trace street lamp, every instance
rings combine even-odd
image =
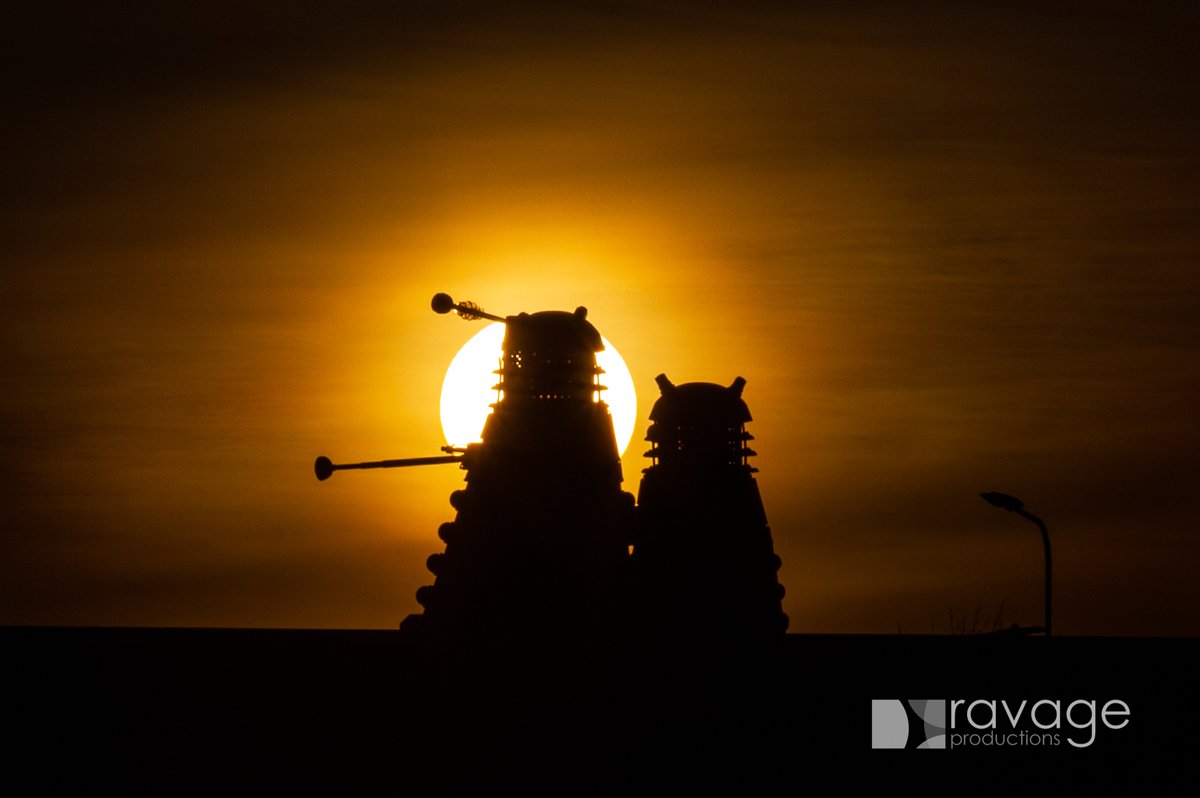
[[[979,494],[983,499],[993,506],[1012,512],[1036,524],[1040,529],[1044,545],[1045,573],[1044,598],[1044,618],[1045,636],[1051,636],[1052,582],[1051,549],[1048,533],[1043,520],[1024,509],[1023,503],[1015,497],[1006,494],[995,492],[988,492]]]

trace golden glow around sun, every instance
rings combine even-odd
[[[441,391],[440,414],[444,434],[449,445],[462,446],[479,441],[485,421],[498,395],[494,388],[499,378],[494,372],[500,366],[505,328],[502,323],[492,323],[466,342],[453,359],[447,371]],[[597,363],[604,371],[600,382],[609,388],[600,395],[609,406],[619,452],[623,454],[632,437],[637,415],[636,394],[630,372],[621,356],[608,340],[602,338],[605,349],[597,354]]]

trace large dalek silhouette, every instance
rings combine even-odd
[[[778,564],[748,457],[744,424],[751,417],[740,397],[744,379],[727,388],[701,383],[673,386],[663,375],[657,379],[663,392],[651,415],[652,466],[645,471],[639,508],[630,493],[623,491],[620,458],[595,356],[604,345],[585,308],[498,317],[469,302],[457,303],[444,293],[432,300],[433,311],[506,324],[496,401],[478,442],[464,448],[442,447],[446,455],[337,465],[320,456],[314,465],[318,479],[325,480],[336,470],[458,463],[466,470],[465,486],[449,496],[457,517],[438,528],[446,550],[431,555],[426,564],[436,579],[416,592],[424,612],[404,618],[400,631],[416,639],[436,643],[556,642],[609,640],[619,637],[714,631],[759,636],[782,634],[788,622],[779,605],[783,591],[775,576]]]
[[[621,465],[607,404],[597,399],[604,388],[594,354],[604,348],[601,337],[582,307],[573,312],[550,311],[504,317],[490,315],[471,303],[457,304],[446,294],[437,294],[431,305],[438,314],[454,311],[466,319],[489,318],[507,325],[497,388],[500,394],[482,432],[482,442],[447,456],[338,466],[318,458],[318,478],[340,468],[385,467],[460,462],[466,470],[466,488],[452,492],[450,502],[458,516],[438,529],[446,551],[432,555],[426,564],[437,579],[416,592],[424,613],[406,618],[401,631],[423,640],[492,642],[607,638],[618,632],[628,591],[629,547],[632,535],[634,496],[621,490]]]

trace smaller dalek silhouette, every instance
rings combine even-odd
[[[638,495],[638,520],[632,557],[635,585],[635,629],[653,637],[767,638],[785,633],[789,621],[782,609],[783,588],[776,575],[782,561],[776,554],[750,457],[757,454],[746,445],[753,437],[744,429],[751,416],[742,396],[745,380],[739,377],[729,386],[697,382],[675,385],[662,373],[655,379],[662,393],[651,411],[648,438],[652,465],[644,471]]]

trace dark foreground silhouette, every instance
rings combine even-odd
[[[926,794],[1079,794],[1086,789],[1137,791],[1153,786],[1189,784],[1199,737],[1194,719],[1196,640],[948,636],[832,636],[788,634],[759,649],[696,638],[655,652],[633,645],[605,650],[544,646],[534,651],[477,651],[470,657],[436,656],[397,631],[0,628],[5,741],[2,762],[11,794],[53,794],[58,786],[110,787],[160,794],[274,794],[283,789],[396,794],[491,794],[502,787],[535,794],[612,794],[632,789],[742,794],[803,794],[864,784]],[[1092,746],[928,751],[872,750],[872,699],[1035,699],[1124,699],[1131,708],[1130,724],[1119,732],[1100,733]]]

